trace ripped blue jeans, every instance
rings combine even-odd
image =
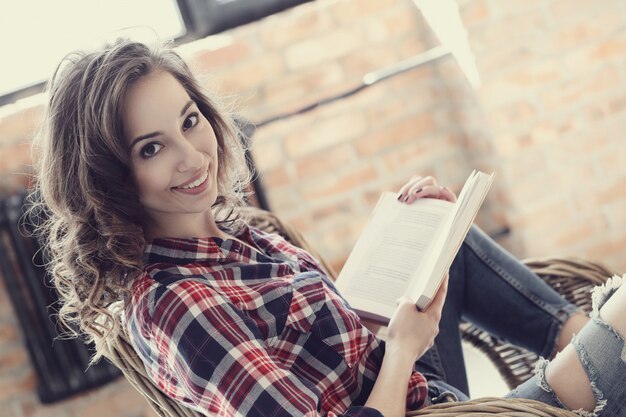
[[[543,357],[552,357],[556,349],[556,340],[565,321],[578,309],[563,298],[531,271],[491,239],[478,228],[473,225],[451,267],[448,292],[440,323],[440,331],[432,348],[416,362],[415,368],[428,378],[430,403],[468,399],[469,390],[463,357],[459,324],[464,319],[500,338],[529,350]],[[613,354],[617,361],[623,348],[623,342],[617,339],[614,343],[604,342],[606,333],[616,333],[592,320],[577,337],[578,344],[587,354],[590,363],[595,363],[597,354]],[[601,393],[600,401],[607,399],[602,412],[580,415],[587,416],[615,416],[622,415],[615,411],[624,400],[624,383],[613,383],[626,378],[626,372],[612,363],[613,380],[608,377],[596,378],[596,394]],[[527,398],[539,400],[558,407],[565,408],[546,384],[541,371],[547,362],[541,360],[534,377],[507,395],[510,398]],[[595,364],[596,374],[608,372],[605,367]],[[614,382],[605,387],[604,378]],[[613,387],[620,391],[613,394]]]
[[[585,417],[606,416],[626,416],[626,348],[623,337],[610,326],[600,319],[599,310],[604,303],[621,284],[622,278],[614,277],[605,284],[594,289],[593,302],[593,309],[590,322],[573,338],[572,343],[579,359],[591,384],[592,391],[596,400],[596,405],[594,411],[574,410],[577,414]],[[543,358],[537,365],[535,376],[509,393],[506,398],[532,398],[560,408],[568,409],[559,399],[545,379],[545,369],[549,362]]]

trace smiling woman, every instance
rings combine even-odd
[[[50,218],[39,231],[46,237],[52,257],[51,271],[63,303],[59,316],[63,322],[76,322],[96,344],[99,354],[103,353],[105,337],[119,330],[106,308],[112,300],[125,298],[133,278],[142,268],[142,254],[147,240],[163,234],[175,236],[202,233],[219,228],[234,233],[242,226],[232,214],[234,207],[243,204],[244,188],[249,183],[249,176],[237,130],[230,116],[201,90],[185,63],[170,49],[151,48],[141,43],[120,41],[101,52],[76,52],[65,57],[49,85],[49,102],[44,123],[33,145],[38,180],[37,187],[43,201],[34,200],[32,212],[43,209]],[[208,172],[210,176],[195,188],[189,187]],[[106,320],[95,320],[103,314]]]
[[[150,380],[173,401],[206,415],[235,416],[395,416],[449,399],[467,400],[468,388],[458,329],[462,317],[502,338],[545,356],[557,355],[553,362],[541,361],[537,375],[506,396],[537,399],[557,407],[581,408],[583,416],[616,416],[626,392],[623,382],[626,366],[620,359],[626,327],[618,319],[626,314],[626,290],[617,279],[596,292],[596,314],[592,321],[476,227],[471,228],[432,304],[421,312],[410,299],[400,298],[383,340],[367,328],[312,255],[281,237],[246,224],[241,207],[249,176],[242,146],[230,117],[200,87],[186,65],[174,51],[122,40],[101,50],[70,55],[52,78],[44,126],[34,146],[38,153],[35,211],[40,207],[50,216],[42,228],[52,260],[50,269],[63,303],[59,316],[66,322],[76,322],[102,355],[111,356],[110,345],[123,327]],[[437,198],[453,204],[457,197],[432,177],[415,175],[401,188],[396,204],[413,204],[423,198]],[[392,237],[383,244],[397,245]],[[580,332],[570,345],[570,335]]]
[[[218,141],[211,125],[184,88],[169,72],[157,70],[139,79],[129,90],[122,119],[125,135],[130,144],[130,165],[141,203],[147,214],[144,230],[148,239],[166,236],[176,237],[216,235],[224,237],[209,211],[217,197],[217,175],[219,167]]]

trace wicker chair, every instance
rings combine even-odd
[[[570,259],[549,258],[545,259],[526,261],[526,264],[569,300],[585,309],[590,310],[590,288],[605,281],[612,273],[600,265],[580,260]],[[439,404],[408,413],[407,416],[425,416],[438,417],[499,415],[511,417],[515,416],[576,417],[574,413],[552,407],[534,400],[506,400],[499,398],[482,398],[465,402]],[[149,402],[159,417],[201,417],[202,415],[183,406],[163,394],[149,379],[141,361],[130,344],[127,336],[123,334],[113,344],[114,357],[107,358],[121,369],[128,380]],[[462,324],[463,337],[487,355],[494,363],[511,389],[529,378],[532,374],[537,356],[520,348],[505,343],[468,324]],[[321,260],[323,266],[332,278],[336,277],[333,268],[324,261],[316,250],[308,245],[300,233],[270,213],[254,208],[247,208],[245,213],[248,223],[267,231],[279,233],[292,243],[305,249]]]

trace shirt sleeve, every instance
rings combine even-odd
[[[187,280],[171,284],[156,297],[152,318],[152,336],[160,357],[158,369],[151,375],[157,375],[157,384],[165,393],[195,409],[211,415],[260,416],[311,416],[382,417],[381,413],[370,407],[350,407],[341,414],[331,413],[322,413],[318,410],[319,392],[313,385],[301,380],[273,360],[268,353],[258,330],[253,322],[215,290],[203,283]]]

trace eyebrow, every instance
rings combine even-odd
[[[143,135],[141,135],[132,140],[131,144],[130,145],[130,149],[133,149],[136,144],[141,141],[147,139],[161,135],[163,133],[160,131],[156,131]],[[189,100],[183,107],[180,113],[180,117],[182,117],[190,107],[194,104],[194,100]]]

